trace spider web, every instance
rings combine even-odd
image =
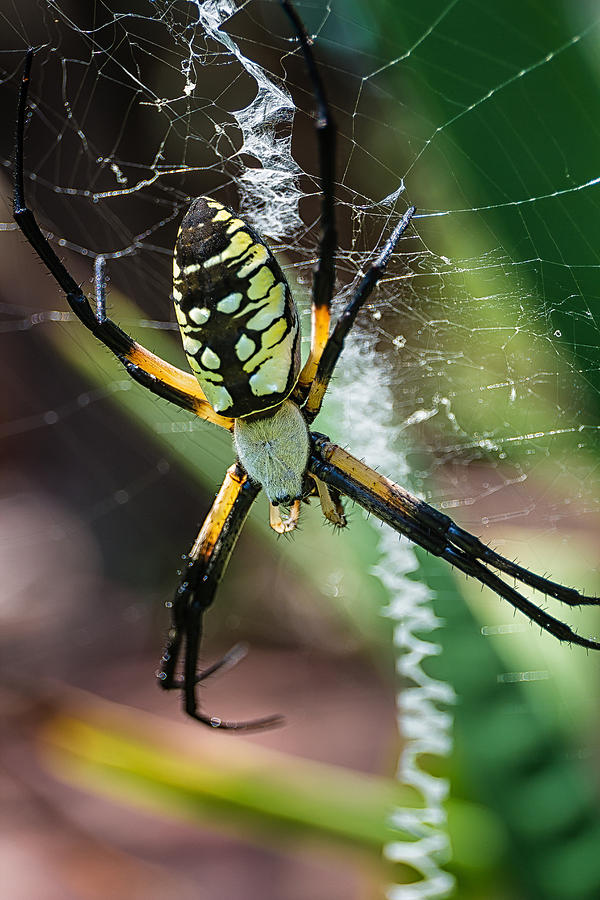
[[[348,297],[372,255],[410,202],[418,207],[414,233],[407,236],[348,347],[321,429],[396,480],[411,486],[509,557],[593,593],[592,574],[598,563],[600,334],[598,306],[598,74],[594,53],[600,26],[593,4],[551,4],[541,21],[534,3],[506,3],[500,12],[480,2],[332,2],[298,4],[318,54],[340,131],[338,169],[338,305]],[[101,252],[109,262],[111,314],[150,347],[173,323],[167,303],[173,237],[189,196],[211,194],[246,213],[279,253],[300,297],[307,298],[318,233],[319,197],[311,93],[290,29],[275,3],[205,2],[102,3],[83,11],[64,3],[43,2],[26,13],[8,4],[3,10],[4,121],[11,123],[23,48],[37,46],[32,94],[35,107],[27,138],[27,187],[30,204],[83,283],[91,277],[88,260]],[[427,770],[423,757],[449,754],[451,686],[427,666],[439,650],[430,590],[414,578],[418,562],[411,548],[382,531],[372,566],[385,588],[399,653],[401,731],[405,738],[399,775],[423,796],[423,809],[398,812],[395,825],[414,839],[391,843],[387,856],[422,873],[416,884],[389,888],[390,898],[447,897],[453,885],[443,866],[449,853],[443,808],[448,782]],[[98,387],[77,393],[66,379],[54,381],[45,341],[60,332],[77,357],[88,352],[59,295],[48,308],[22,280],[19,264],[8,259],[2,293],[8,383],[13,387],[2,432],[8,455],[17,440],[71,447],[87,458],[90,479],[117,461],[85,440],[87,418],[96,413],[110,433],[108,398],[129,394],[129,385],[107,363],[94,362]],[[561,702],[589,713],[577,687],[590,682],[593,660],[563,661],[558,650],[490,597],[467,593],[485,634],[498,641],[509,678],[527,680],[529,668],[556,682],[569,671]],[[88,501],[88,520],[127,515],[133,500],[149,503],[169,471],[168,462],[147,450],[142,473],[133,468]],[[162,405],[154,405],[154,431],[177,436],[189,426]],[[212,479],[222,471],[222,446],[208,439],[203,456]],[[332,595],[351,580],[333,566],[329,577]],[[576,615],[576,630],[592,634],[595,620]],[[199,430],[184,434],[198,454]],[[16,247],[7,212],[5,243]],[[136,299],[139,309],[124,306],[121,295]],[[9,174],[9,144],[3,156]],[[142,513],[132,518],[138,532]]]

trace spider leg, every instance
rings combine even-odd
[[[204,613],[212,602],[248,513],[261,488],[249,481],[245,471],[236,463],[228,471],[211,509],[190,551],[186,568],[172,604],[172,624],[157,676],[160,686],[167,690],[179,689],[183,692],[184,708],[187,714],[206,725],[227,730],[249,730],[266,728],[280,724],[283,718],[278,715],[247,721],[228,721],[199,711],[196,686],[220,669],[232,667],[244,654],[243,646],[237,645],[222,658],[200,673],[197,671],[199,649],[202,636],[202,621]],[[183,661],[183,677],[177,676],[176,671],[185,642]]]
[[[596,605],[600,604],[600,598],[589,596],[545,578],[530,571],[497,553],[473,535],[451,522],[448,531],[448,535],[453,544],[463,550],[469,556],[474,557],[526,584],[570,606],[591,605]]]
[[[246,644],[241,641],[234,645],[219,659],[201,671],[197,676],[197,683],[203,682],[214,674],[218,672],[222,673],[236,666],[248,654],[248,648]]]
[[[346,526],[347,522],[339,492],[334,489],[330,489],[327,485],[313,474],[311,476],[315,483],[322,511],[325,518],[335,526],[341,528]]]
[[[546,631],[558,639],[591,649],[600,650],[600,641],[582,637],[572,630],[569,626],[538,607],[501,579],[494,573],[489,571],[480,561],[469,556],[463,551],[449,545],[440,556],[466,574],[475,578],[483,584],[488,586],[497,594],[503,598]]]
[[[590,597],[537,575],[515,564],[489,548],[474,536],[460,528],[449,518],[369,467],[320,435],[313,434],[313,448],[309,461],[310,472],[353,500],[380,519],[424,549],[454,565],[466,574],[477,579],[522,612],[543,629],[559,639],[592,649],[600,649],[600,642],[580,636],[559,620],[542,610],[505,582],[486,566],[491,566],[542,592],[570,605],[587,604],[600,605],[600,598]]]
[[[295,395],[303,401],[308,388],[315,376],[319,360],[328,340],[330,319],[330,309],[335,279],[335,255],[337,247],[334,188],[337,127],[328,102],[325,89],[312,50],[312,43],[300,18],[290,0],[280,0],[281,5],[291,22],[299,40],[316,103],[316,118],[315,125],[318,147],[321,194],[321,228],[318,259],[313,268],[311,323],[311,345],[309,357],[300,374]]]
[[[441,513],[403,488],[380,475],[335,445],[329,443],[330,450],[326,451],[329,458],[358,480],[363,485],[367,484],[382,502],[402,509],[411,523],[425,526],[432,538],[439,536],[446,542],[463,551],[465,555],[479,560],[529,586],[570,606],[591,605],[600,605],[600,598],[586,595],[530,571],[497,553],[475,536],[458,526],[450,517]],[[434,553],[436,549],[428,548]]]
[[[320,410],[323,398],[343,348],[345,339],[353,325],[359,311],[384,273],[390,258],[400,238],[408,227],[416,210],[414,206],[408,209],[394,229],[377,258],[364,275],[351,299],[337,321],[320,358],[314,379],[311,384],[307,400],[303,411],[308,423],[312,422]]]
[[[229,430],[233,429],[233,421],[214,412],[195,378],[159,358],[135,341],[106,316],[105,301],[104,257],[99,257],[95,267],[96,299],[96,313],[92,308],[87,297],[60,260],[39,227],[33,213],[26,205],[24,185],[24,137],[28,92],[33,53],[30,48],[26,56],[18,101],[15,145],[14,218],[21,231],[64,292],[70,307],[86,328],[112,351],[134,379],[156,394],[204,419]]]

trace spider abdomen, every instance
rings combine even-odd
[[[177,319],[182,333],[184,349],[192,369],[216,412],[234,418],[262,412],[278,405],[289,395],[298,377],[300,365],[300,348],[298,315],[288,284],[274,256],[255,231],[231,211],[215,200],[201,197],[193,201],[181,224],[174,252],[174,283],[173,294]]]

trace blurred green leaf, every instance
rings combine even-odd
[[[151,808],[203,824],[227,826],[248,836],[254,831],[282,841],[292,837],[326,841],[379,855],[384,843],[399,834],[387,824],[394,807],[420,804],[416,793],[393,780],[355,773],[348,770],[275,752],[237,736],[207,733],[181,723],[170,723],[165,732],[165,720],[76,692],[66,703],[55,706],[40,732],[43,761],[65,780],[123,801]]]

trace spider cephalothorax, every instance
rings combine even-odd
[[[571,606],[600,603],[600,599],[585,595],[541,577],[501,556],[451,520],[309,428],[318,413],[348,333],[416,212],[409,207],[362,278],[330,334],[330,308],[334,285],[336,241],[334,206],[335,128],[310,41],[290,0],[280,0],[300,43],[317,106],[316,129],[321,170],[321,232],[317,261],[313,271],[311,347],[307,362],[300,368],[298,315],[287,282],[272,252],[250,225],[216,200],[202,197],[193,201],[181,224],[174,255],[174,303],[186,353],[195,377],[172,366],[135,342],[105,315],[104,257],[96,257],[96,310],[51,248],[25,201],[23,162],[28,83],[33,51],[27,53],[18,106],[13,214],[20,229],[63,290],[72,309],[84,325],[113,352],[134,380],[154,393],[233,434],[238,461],[231,466],[187,558],[187,564],[172,604],[172,626],[157,676],[162,687],[182,691],[186,713],[212,727],[240,730],[276,724],[279,716],[245,722],[228,722],[200,711],[196,686],[217,669],[232,664],[241,656],[237,648],[221,660],[199,673],[198,658],[204,612],[210,605],[253,501],[263,487],[270,501],[270,524],[278,533],[295,528],[302,499],[317,493],[325,516],[338,527],[346,524],[340,498],[347,496],[406,537],[488,587],[558,639],[599,650],[600,642],[580,636],[501,579],[493,569]],[[289,517],[281,518],[280,504],[291,505]]]

